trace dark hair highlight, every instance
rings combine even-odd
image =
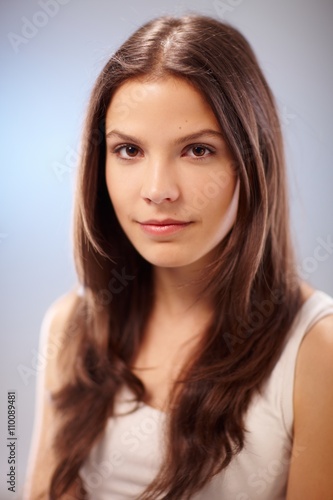
[[[280,355],[293,320],[301,304],[299,284],[296,276],[289,230],[285,165],[281,132],[274,99],[249,44],[235,28],[208,17],[190,14],[180,18],[162,17],[149,22],[135,32],[108,61],[98,78],[92,93],[86,120],[77,184],[74,220],[75,239],[74,244],[77,272],[86,294],[79,298],[68,322],[77,325],[78,334],[64,345],[61,362],[70,366],[67,383],[54,397],[55,406],[62,417],[54,443],[58,463],[50,487],[50,499],[60,498],[77,479],[79,471],[93,444],[102,437],[107,420],[113,414],[115,394],[122,384],[128,384],[140,402],[145,396],[144,384],[131,372],[131,363],[140,345],[145,325],[152,307],[153,287],[151,266],[134,249],[120,228],[107,191],[104,172],[106,151],[104,129],[106,111],[116,89],[131,78],[156,79],[171,76],[185,79],[201,92],[215,113],[234,159],[234,168],[241,184],[237,219],[233,228],[217,249],[216,258],[207,271],[204,291],[214,305],[215,314],[193,358],[184,368],[170,402],[168,446],[165,458],[159,474],[140,499],[144,500],[188,498],[203,487],[212,476],[227,467],[233,458],[244,446],[245,436],[244,418],[252,398],[267,379]],[[119,274],[128,277],[118,294],[110,289],[110,281]],[[269,313],[262,314],[258,325],[253,324],[254,314],[266,307]],[[239,323],[249,325],[240,334]],[[85,498],[81,491],[77,498]]]

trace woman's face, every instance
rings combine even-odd
[[[212,110],[201,94],[183,79],[169,77],[162,80],[148,81],[133,79],[126,82],[116,91],[107,110],[106,125],[107,154],[106,161],[106,182],[111,201],[120,224],[130,241],[143,258],[155,266],[166,267],[179,267],[209,261],[213,250],[229,231],[235,219],[238,202],[238,183],[232,167],[232,158],[226,146],[220,127]]]

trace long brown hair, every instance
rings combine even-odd
[[[239,207],[234,227],[219,245],[216,259],[210,266],[205,279],[205,290],[214,306],[214,316],[194,356],[176,383],[182,391],[175,391],[168,415],[168,443],[163,464],[157,477],[140,498],[144,500],[190,498],[216,473],[226,468],[233,458],[244,446],[245,434],[244,418],[251,399],[269,376],[283,348],[288,331],[301,304],[301,296],[290,242],[284,156],[281,132],[274,99],[249,44],[235,28],[199,14],[179,18],[161,17],[146,24],[135,32],[108,61],[97,80],[91,96],[83,138],[81,161],[78,173],[74,220],[74,247],[77,272],[85,293],[76,302],[66,328],[75,327],[75,334],[69,332],[60,360],[70,368],[66,385],[54,397],[54,404],[62,418],[54,443],[57,461],[50,488],[50,499],[57,499],[77,480],[79,470],[94,444],[102,435],[108,418],[113,415],[114,395],[124,382],[132,389],[139,401],[145,397],[145,385],[131,372],[131,362],[137,353],[152,306],[153,292],[152,266],[141,257],[129,242],[118,223],[107,191],[105,179],[105,113],[115,90],[128,79],[137,77],[156,78],[171,75],[186,79],[200,91],[215,113],[234,159],[234,167],[240,182]],[[124,103],[123,113],[139,98],[133,95],[133,103]],[[76,498],[84,498],[84,489]]]

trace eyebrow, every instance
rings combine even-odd
[[[208,136],[217,137],[220,139],[224,140],[223,134],[219,131],[212,129],[203,129],[193,133],[176,139],[173,144],[177,145],[182,144],[189,141],[193,141],[203,136]],[[138,138],[129,135],[115,129],[110,131],[106,135],[106,139],[112,136],[116,136],[125,141],[137,143],[142,142]]]

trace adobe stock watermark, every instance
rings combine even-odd
[[[240,170],[239,164],[234,159],[231,164],[232,168],[231,172],[222,169],[217,172],[210,172],[209,175],[210,179],[205,184],[200,191],[198,189],[194,189],[192,193],[192,198],[189,204],[186,204],[182,211],[182,215],[186,216],[191,215],[193,211],[199,211],[203,209],[208,205],[210,201],[221,195],[221,189],[225,189],[233,180],[239,176]],[[262,130],[270,135],[271,135],[271,130],[280,129],[280,123],[285,126],[289,126],[297,117],[297,115],[289,110],[286,105],[283,104],[281,108],[282,112],[281,118],[275,124],[271,124],[271,128]],[[254,151],[252,145],[240,143],[240,149],[243,159],[244,166],[246,167],[247,161],[253,161],[253,157]]]
[[[299,275],[302,279],[308,279],[318,268],[321,262],[323,262],[329,259],[329,257],[333,255],[333,241],[331,235],[328,235],[325,239],[321,237],[317,237],[316,240],[318,244],[314,249],[313,254],[304,258],[301,263],[297,268]]]
[[[55,175],[59,182],[63,182],[64,175],[67,175],[73,173],[79,162],[81,156],[78,150],[75,149],[70,146],[66,146],[66,154],[62,162],[57,161],[53,162],[52,169]]]
[[[65,156],[62,162],[54,161],[52,165],[52,169],[55,175],[59,182],[63,182],[64,175],[68,175],[74,172],[74,171],[79,164],[81,160],[82,156],[82,152],[78,146],[75,150],[72,146],[67,146]],[[89,156],[91,148],[100,146],[104,140],[105,132],[105,120],[103,119],[99,124],[98,128],[92,130],[91,135],[87,140],[84,136],[83,138],[83,142],[85,145],[85,154]]]
[[[244,0],[224,0],[226,1],[218,0],[214,0],[213,5],[217,14],[219,18],[224,19],[226,14],[228,13],[232,13],[238,6],[242,4]]]
[[[282,125],[287,126],[293,121],[297,118],[297,115],[290,110],[288,108],[286,105],[282,105],[282,107],[281,118],[280,118]]]
[[[72,322],[66,329],[65,335],[60,330],[58,337],[55,337],[53,341],[43,346],[42,350],[31,349],[31,359],[28,365],[20,363],[16,368],[19,375],[25,386],[29,384],[31,379],[36,377],[38,373],[46,368],[48,361],[56,358],[67,340],[72,337],[76,336],[79,332],[78,324],[76,322]],[[103,289],[99,291],[97,295],[96,312],[98,312],[113,301],[113,296],[121,293],[136,276],[128,275],[124,266],[119,273],[115,268],[111,273],[112,275],[108,285],[108,289]],[[81,316],[85,317],[89,316],[89,312],[87,309],[83,309]]]
[[[277,307],[283,303],[284,299],[280,290],[274,290],[271,294],[270,298],[262,301],[254,301],[253,305],[253,309],[246,319],[239,317],[236,318],[238,323],[235,335],[225,331],[223,335],[224,340],[230,352],[233,352],[236,344],[243,344],[254,332],[257,328],[261,328],[267,319],[275,312]],[[321,262],[328,260],[333,254],[333,241],[330,234],[325,239],[321,237],[315,238],[318,244],[314,249],[312,255],[304,258],[300,264],[296,267],[297,275],[292,276],[295,285],[298,286],[299,279],[307,280],[312,274],[316,272]]]
[[[128,286],[129,282],[135,279],[135,276],[133,275],[126,274],[126,269],[123,267],[120,274],[117,270],[112,270],[112,274],[113,276],[110,280],[108,284],[108,288],[103,289],[98,292],[98,301],[100,306],[104,307],[112,302],[114,296],[119,294]]]
[[[254,308],[246,319],[239,316],[236,317],[238,323],[236,334],[232,334],[228,332],[223,333],[223,338],[230,352],[233,352],[236,344],[242,344],[254,333],[257,328],[262,327],[265,321],[273,314],[276,309],[284,300],[279,290],[274,290],[271,295],[272,298],[261,301],[254,301],[253,306]]]
[[[30,365],[19,363],[16,368],[24,385],[27,386],[30,382],[31,377],[36,377],[38,373],[45,369],[49,361],[54,359],[58,356],[60,349],[62,349],[66,341],[70,338],[75,337],[79,332],[77,323],[72,322],[66,330],[65,335],[60,330],[58,337],[55,337],[52,342],[45,344],[41,350],[31,349],[31,356]],[[86,310],[84,314],[87,314]]]
[[[235,172],[230,173],[221,169],[220,171],[208,173],[209,179],[203,186],[201,190],[194,188],[192,191],[191,201],[183,206],[180,211],[180,215],[186,218],[192,216],[194,212],[199,212],[207,207],[209,203],[221,195],[223,189],[226,189],[229,184],[234,181],[234,180],[237,175]]]
[[[138,104],[144,100],[148,96],[149,90],[143,85],[132,88],[128,90],[125,97],[123,101],[117,101],[114,109],[119,115],[119,119],[123,120],[124,119],[128,118],[130,111],[136,108]]]
[[[298,444],[291,444],[287,447],[286,445],[284,456],[279,461],[278,459],[270,460],[266,465],[259,468],[248,476],[247,483],[248,486],[247,491],[240,492],[234,496],[235,500],[252,500],[258,495],[262,496],[270,485],[276,480],[276,478],[284,474],[291,464],[301,455],[307,450],[306,446]]]
[[[134,456],[136,460],[150,456],[156,448],[156,442],[158,439],[160,422],[161,424],[163,416],[150,408],[146,408],[144,416],[134,424],[129,425],[117,431],[117,441],[112,451],[101,460],[92,457],[89,463],[89,471],[84,477],[85,483],[91,493],[102,486],[104,481],[110,478],[116,469],[122,466],[126,467],[126,457],[130,454]]]
[[[60,7],[68,4],[70,0],[39,0],[38,4],[41,9],[36,11],[35,12],[30,19],[24,16],[21,18],[22,24],[20,31],[20,33],[10,32],[7,35],[9,41],[15,53],[18,53],[21,46],[26,44],[38,34],[40,30],[46,26],[51,18],[53,18],[58,14]]]
[[[125,428],[117,431],[116,442],[111,450],[101,455],[96,455],[92,454],[87,464],[87,469],[83,471],[84,484],[89,494],[93,495],[94,491],[98,490],[108,481],[119,467],[126,467],[126,459],[129,454],[135,455],[135,461],[155,453],[156,445],[159,435],[159,429],[161,418],[157,413],[148,408],[143,418],[137,421],[135,425],[126,425]],[[81,490],[78,484],[76,490],[73,494],[66,494],[62,500],[77,500],[80,496]]]

